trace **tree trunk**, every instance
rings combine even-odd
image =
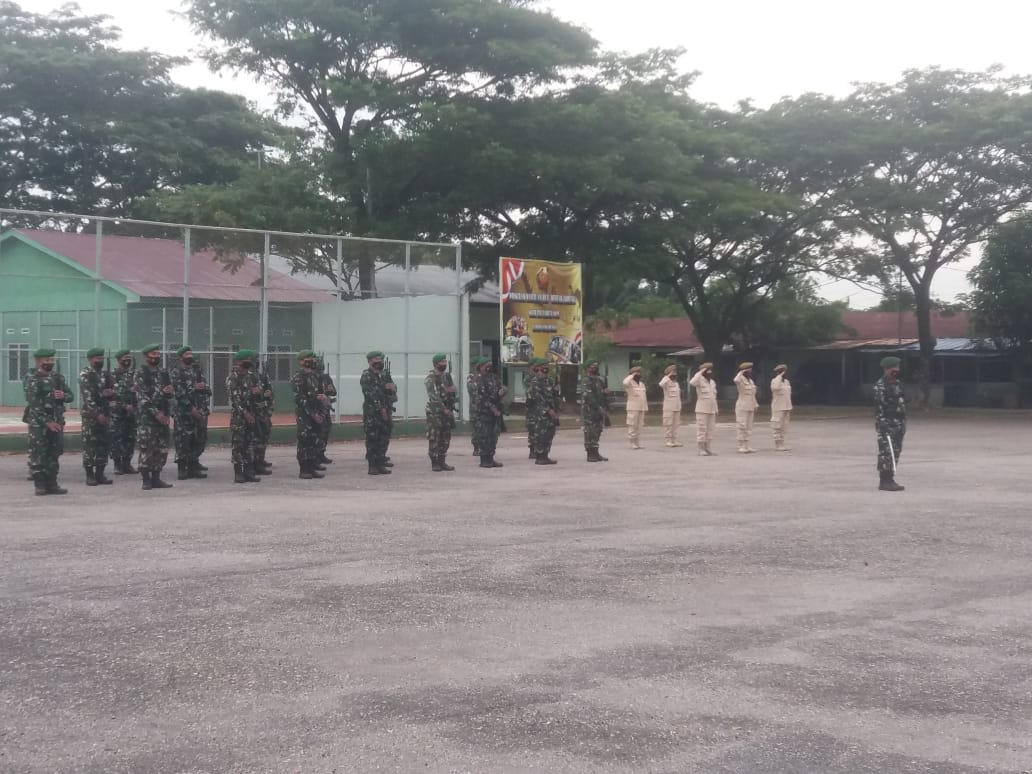
[[[920,405],[927,409],[931,404],[931,381],[936,340],[932,334],[931,327],[931,313],[930,284],[923,281],[915,289],[915,300],[917,327],[920,351],[919,385],[920,389]]]

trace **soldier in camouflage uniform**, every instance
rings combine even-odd
[[[901,453],[906,427],[906,412],[904,391],[899,376],[901,362],[898,357],[891,356],[883,359],[880,364],[884,372],[882,377],[875,383],[874,390],[875,424],[878,444],[878,454],[877,465],[880,477],[879,489],[883,491],[903,491],[904,487],[895,482],[895,470]]]
[[[142,480],[142,490],[169,488],[173,485],[161,480],[161,472],[166,463],[171,437],[171,413],[174,391],[168,372],[161,368],[160,344],[150,344],[142,350],[144,361],[135,374],[134,384],[139,422],[137,444],[139,451],[138,465]]]
[[[532,378],[528,381],[527,390],[528,433],[531,437],[532,451],[537,465],[552,465],[557,463],[549,455],[559,419],[558,414],[558,399],[556,385],[549,376],[550,362],[545,358],[534,358],[530,361]]]
[[[252,368],[249,372],[249,386],[253,394],[258,396],[255,406],[254,468],[256,473],[269,476],[272,472],[272,465],[266,461],[267,446],[271,437],[272,421],[275,409],[275,398],[271,381],[268,375],[267,366],[260,369]],[[253,391],[256,386],[259,392]]]
[[[448,360],[446,354],[438,353],[432,359],[434,369],[425,377],[424,384],[427,394],[426,423],[429,452],[433,472],[453,471],[454,467],[447,464],[445,460],[450,444],[452,431],[456,424],[455,413],[457,402],[457,392],[448,369]]]
[[[477,437],[473,444],[480,452],[480,467],[491,468],[503,467],[501,463],[494,459],[503,411],[502,400],[507,391],[498,375],[493,372],[491,359],[482,356],[478,361],[477,395],[474,404],[478,417],[474,422],[473,431]]]
[[[88,366],[79,373],[79,381],[81,400],[81,421],[82,462],[85,470],[87,487],[114,483],[104,475],[111,448],[111,416],[116,403],[116,392],[112,376],[104,367],[104,348],[91,348],[86,354]]]
[[[319,464],[324,465],[332,464],[333,460],[329,459],[326,453],[332,430],[333,422],[333,405],[336,401],[337,391],[332,377],[326,372],[324,358],[320,356],[317,360],[317,369],[319,376],[321,392],[327,396],[328,408],[328,420],[321,425]]]
[[[391,433],[393,407],[396,400],[396,392],[393,381],[386,374],[384,353],[380,351],[370,351],[367,355],[368,368],[361,374],[360,383],[363,395],[363,426],[369,475],[390,474],[387,452]]]
[[[484,454],[478,445],[479,438],[478,425],[480,421],[480,416],[477,405],[478,395],[479,367],[489,360],[481,355],[472,360],[470,371],[466,379],[467,396],[470,402],[471,422],[472,426],[471,441],[473,448],[473,456],[480,457]]]
[[[192,364],[194,375],[194,390],[198,400],[198,405],[201,415],[197,423],[197,435],[196,448],[197,460],[194,467],[196,471],[205,472],[209,470],[199,459],[206,449],[208,438],[208,426],[211,404],[212,391],[204,375],[201,361],[195,357]]]
[[[585,447],[588,462],[602,462],[609,460],[600,454],[599,449],[600,438],[610,409],[610,398],[605,379],[599,374],[599,360],[590,358],[586,363],[586,373],[582,378],[580,387],[581,399],[581,413]]]
[[[199,463],[201,435],[201,425],[205,418],[202,409],[204,398],[197,393],[193,353],[191,347],[183,345],[176,352],[177,361],[169,373],[174,392],[172,407],[174,423],[173,437],[178,474],[178,480],[186,480],[192,478],[207,478],[206,474],[200,470]]]
[[[67,490],[58,486],[59,458],[63,452],[64,412],[65,404],[72,401],[74,397],[62,375],[54,371],[56,350],[42,347],[34,352],[35,369],[25,381],[26,410],[24,416],[28,426],[29,467],[33,477],[36,495],[66,494]]]
[[[310,350],[303,350],[298,355],[301,368],[292,378],[292,386],[294,395],[297,433],[297,457],[300,471],[299,478],[306,479],[324,478],[317,468],[319,453],[320,425],[328,419],[326,412],[326,396],[320,392],[319,376],[316,370],[316,354]]]
[[[264,404],[260,383],[253,372],[257,353],[249,349],[240,349],[233,356],[234,366],[226,380],[226,385],[231,407],[230,427],[231,433],[231,457],[234,470],[234,483],[255,483],[261,480],[256,476],[255,463],[255,451],[258,433],[258,414]]]
[[[112,374],[115,387],[115,404],[112,414],[111,437],[114,472],[118,474],[134,474],[138,471],[132,467],[132,459],[135,447],[137,431],[137,411],[134,387],[135,370],[130,350],[122,348],[114,354],[119,367]]]

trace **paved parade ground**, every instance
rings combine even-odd
[[[393,444],[394,476],[367,477],[359,444],[337,444],[326,481],[300,481],[289,448],[269,450],[276,473],[258,485],[234,485],[226,448],[208,451],[212,480],[177,482],[172,490],[143,493],[138,477],[119,477],[114,486],[86,489],[76,454],[62,459],[67,497],[34,497],[22,456],[0,457],[0,772],[270,772],[622,772],[947,773],[1032,771],[1032,420],[1025,414],[948,420],[916,417],[908,430],[899,478],[905,493],[878,492],[872,421],[856,419],[797,421],[790,431],[790,454],[771,451],[767,425],[758,426],[756,455],[735,455],[732,426],[719,427],[714,458],[697,458],[690,426],[682,449],[664,449],[659,428],[647,428],[642,451],[629,450],[620,427],[602,436],[609,464],[586,464],[577,430],[561,431],[550,468],[528,463],[524,437],[504,436],[499,450],[500,470],[478,470],[466,437],[454,440],[454,473],[430,473],[424,442],[404,439]]]

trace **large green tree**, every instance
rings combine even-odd
[[[118,48],[119,33],[104,16],[83,16],[71,4],[46,16],[27,12],[14,3],[0,0],[0,203],[7,207],[128,216],[138,214],[141,200],[153,191],[200,183],[223,183],[235,178],[243,165],[254,162],[249,152],[273,140],[276,127],[257,114],[240,97],[216,91],[183,89],[172,82],[169,73],[178,60],[148,51],[126,51]]]
[[[983,242],[996,224],[1032,201],[1032,77],[1005,77],[996,69],[978,72],[934,69],[908,71],[897,84],[864,84],[844,101],[807,99],[796,105],[828,139],[812,143],[805,151],[824,160],[840,174],[838,223],[861,238],[868,254],[858,271],[885,279],[900,271],[914,295],[922,364],[920,380],[927,401],[935,339],[931,331],[932,285],[938,270],[968,255],[973,245]]]
[[[197,30],[217,41],[207,56],[213,67],[246,71],[275,88],[285,114],[306,117],[322,139],[325,150],[325,182],[335,203],[336,230],[358,236],[411,236],[414,228],[397,226],[397,214],[425,181],[428,170],[421,163],[398,175],[384,169],[384,150],[449,104],[488,97],[501,99],[561,80],[566,69],[591,63],[596,44],[586,32],[530,7],[525,0],[344,0],[328,3],[315,0],[191,0],[186,14]],[[372,288],[372,256],[360,263],[361,288]]]
[[[1028,348],[1032,343],[1032,216],[1026,215],[1001,225],[994,230],[987,243],[980,263],[968,274],[974,286],[969,298],[975,330],[980,334],[992,339],[1004,347]]]

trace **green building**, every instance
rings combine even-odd
[[[97,345],[112,351],[125,347],[135,350],[151,342],[161,342],[165,352],[173,352],[186,340],[206,365],[219,407],[226,405],[225,384],[234,350],[259,346],[262,273],[260,263],[245,256],[234,262],[232,272],[214,251],[189,251],[178,240],[104,235],[38,230],[10,230],[0,235],[0,328],[3,355],[0,359],[0,406],[23,406],[22,377],[32,365],[31,351],[43,345],[57,349],[60,371],[75,376],[85,363],[84,352]],[[312,304],[329,300],[326,292],[270,267],[267,281],[269,369],[274,383],[278,383],[277,402],[285,407],[290,404],[289,378],[295,365],[292,354],[312,346]]]

